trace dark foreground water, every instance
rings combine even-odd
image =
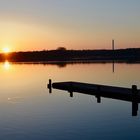
[[[131,117],[131,103],[127,102],[103,98],[101,104],[97,104],[95,96],[83,95],[79,93],[74,93],[74,97],[70,98],[68,93],[64,91],[54,90],[52,94],[49,94],[47,87],[48,79],[51,78],[53,82],[70,81],[70,80],[75,81],[110,85],[130,87],[135,83],[140,89],[140,77],[139,73],[140,69],[140,64],[115,64],[115,72],[112,71],[112,64],[84,64],[64,65],[22,64],[11,64],[7,62],[0,64],[0,136],[0,140],[48,140],[78,140],[76,139],[85,140],[114,140],[123,139],[127,140],[131,139],[140,140],[140,111],[138,111],[138,117]]]

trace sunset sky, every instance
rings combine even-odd
[[[69,49],[111,49],[111,40],[114,39],[116,40],[116,48],[140,47],[140,0],[0,0],[0,49],[6,48],[10,48],[11,51],[25,51],[40,50],[47,49],[45,50],[55,49],[58,47],[63,46]]]

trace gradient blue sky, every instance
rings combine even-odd
[[[14,51],[34,50],[51,49],[55,49],[60,46],[64,46],[69,49],[106,49],[111,48],[111,40],[113,37],[116,41],[116,48],[140,47],[140,0],[0,0],[0,48],[3,48],[4,46],[8,46]]]

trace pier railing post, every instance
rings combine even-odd
[[[100,94],[101,90],[99,84],[97,87],[97,92],[96,96],[97,100],[97,103],[101,103],[101,98]]]
[[[137,86],[136,85],[132,85],[132,116],[137,116],[138,107],[137,96],[138,98],[138,93]]]
[[[48,90],[49,88],[49,93],[52,93],[52,81],[53,80],[49,79]]]

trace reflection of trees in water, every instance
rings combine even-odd
[[[65,62],[61,62],[63,63],[58,63],[56,64],[59,68],[63,68],[67,66],[67,63]]]
[[[63,68],[67,66],[67,62],[57,62],[53,63],[51,62],[47,62],[45,63],[32,63],[35,64],[41,64],[45,66],[48,65],[55,65],[59,67],[59,68]]]
[[[107,60],[109,61],[103,60],[105,61],[101,60],[86,60],[80,61],[80,60],[78,61],[42,61],[38,62],[40,61],[36,62],[16,62],[4,61],[3,66],[6,68],[4,69],[9,69],[10,65],[13,64],[28,65],[43,65],[45,66],[50,65],[54,66],[53,65],[58,67],[59,68],[64,68],[68,65],[79,65],[86,64],[90,65],[98,63],[96,64],[110,64],[108,63],[112,64],[112,71],[115,72],[115,64],[120,63],[126,63],[123,61],[113,61]],[[130,62],[127,62],[127,65],[128,64],[137,64],[137,63],[139,64],[140,62],[132,62],[134,63]]]
[[[63,61],[61,62],[60,60],[59,62],[55,62],[53,63],[51,62],[46,64],[55,65],[56,65],[60,68],[64,68],[68,65],[72,65],[81,64],[91,64],[98,63],[102,63],[103,64],[108,62],[100,61],[101,62],[97,61]]]

